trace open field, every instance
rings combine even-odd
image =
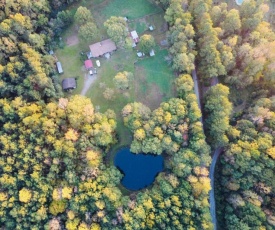
[[[114,151],[122,146],[130,145],[132,137],[130,132],[123,124],[123,120],[121,116],[121,110],[127,104],[135,101],[142,102],[152,109],[157,108],[161,102],[175,95],[173,88],[174,75],[166,60],[168,53],[167,49],[161,50],[157,45],[155,49],[156,56],[139,59],[136,54],[136,50],[119,49],[112,54],[110,59],[100,58],[101,66],[98,70],[95,81],[85,96],[90,97],[96,109],[101,112],[105,112],[108,108],[114,110],[117,116],[117,130],[119,141],[112,149],[108,158],[112,159]],[[85,42],[80,41],[76,43],[77,37],[77,27],[74,23],[64,32],[62,37],[63,41],[70,44],[57,51],[56,55],[61,62],[65,73],[59,78],[74,77],[79,76],[77,89],[73,91],[73,94],[79,94],[83,88],[85,71],[80,53],[89,51],[89,45],[107,38],[106,30],[103,26],[104,21],[111,16],[126,16],[129,18],[128,25],[130,30],[137,30],[140,37],[143,33],[153,34],[158,44],[165,36],[167,29],[167,25],[164,19],[164,13],[160,8],[145,0],[136,1],[132,0],[125,1],[119,0],[100,0],[91,2],[83,2],[82,6],[85,6],[91,10],[100,31],[99,37],[93,41]],[[123,91],[116,89],[113,80],[114,76],[120,71],[128,71],[133,73],[134,77],[130,84],[130,89]],[[115,91],[113,98],[108,100],[104,98],[103,93],[108,88]],[[155,31],[149,31],[148,26],[153,25]],[[79,5],[77,4],[70,10],[74,12]],[[95,66],[95,58],[93,62]]]
[[[61,63],[64,71],[64,73],[60,75],[60,84],[64,78],[75,77],[77,77],[77,88],[74,92],[74,94],[80,94],[82,87],[83,89],[84,76],[85,72],[83,71],[82,70],[83,63],[80,59],[79,51],[79,47],[77,45],[75,46],[67,46],[63,49],[59,49],[56,53],[56,55]]]
[[[121,16],[125,17],[125,16],[131,19],[142,17],[146,15],[156,13],[162,11],[161,8],[151,3],[147,0],[126,0],[128,1],[122,0],[111,0],[107,1],[106,2],[106,3],[101,5],[103,6],[100,12],[105,18],[106,19],[112,16]]]

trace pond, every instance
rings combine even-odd
[[[121,182],[124,187],[130,190],[134,190],[134,191],[142,189],[148,186],[154,182],[154,180],[158,173],[162,171],[164,166],[164,161],[163,157],[159,155],[145,154],[135,154],[130,152],[130,148],[121,148],[116,154],[114,161],[115,166],[121,171],[124,175]]]
[[[242,4],[244,0],[236,0],[237,5],[241,5]]]

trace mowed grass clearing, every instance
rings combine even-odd
[[[171,97],[175,96],[175,92],[173,89],[174,76],[173,72],[165,59],[168,54],[168,50],[162,50],[156,49],[156,57],[146,57],[142,59],[138,59],[134,50],[121,49],[114,52],[110,59],[100,58],[101,66],[98,70],[98,75],[97,79],[91,87],[86,96],[91,98],[92,102],[95,107],[98,107],[100,112],[104,112],[108,109],[114,110],[117,116],[117,131],[119,138],[119,142],[116,147],[128,145],[131,143],[131,135],[128,129],[124,126],[121,111],[126,104],[133,102],[141,102],[143,103],[153,110],[158,107],[160,103],[167,100]],[[134,77],[130,84],[130,89],[123,91],[116,89],[113,79],[116,74],[122,71],[128,71],[133,73]],[[108,100],[104,98],[103,93],[107,88],[114,89],[115,93],[113,100]]]
[[[64,73],[60,75],[60,84],[64,78],[69,78],[74,77],[72,78],[77,78],[77,88],[72,92],[75,94],[80,94],[81,91],[83,87],[84,80],[84,76],[85,72],[83,71],[82,70],[83,63],[80,59],[79,50],[78,44],[74,46],[66,46],[62,49],[57,50],[56,52],[56,56],[57,56],[59,61],[61,62]]]
[[[147,0],[109,0],[106,6],[102,8],[101,14],[105,16],[105,18],[108,18],[112,16],[119,16],[128,17],[128,19],[132,19],[142,17],[146,15],[155,13],[163,11],[162,10],[162,9],[156,5],[152,3]]]
[[[175,96],[174,83],[175,76],[171,68],[165,58],[168,56],[168,52],[166,49],[160,50],[155,48],[155,57],[147,57],[141,60],[136,63],[136,67],[137,71],[136,70],[135,86],[136,84],[135,98],[143,103],[149,107],[149,108],[154,109],[158,107],[160,103],[169,99],[170,98]]]

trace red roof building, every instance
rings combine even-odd
[[[87,60],[84,62],[86,70],[90,70],[89,69],[93,68],[93,64],[91,60]]]

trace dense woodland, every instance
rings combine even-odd
[[[137,153],[163,154],[165,158],[165,170],[159,174],[151,187],[129,195],[122,193],[119,186],[122,175],[118,169],[106,163],[106,157],[112,146],[117,142],[115,113],[109,109],[104,113],[96,112],[90,99],[77,95],[67,98],[63,96],[54,64],[54,57],[48,54],[49,50],[58,47],[60,34],[74,19],[82,26],[80,15],[86,15],[93,25],[93,19],[89,12],[82,8],[74,15],[65,9],[74,1],[36,1],[30,0],[0,3],[0,156],[0,225],[7,229],[167,229],[213,229],[209,208],[210,179],[208,170],[211,162],[211,150],[222,146],[224,150],[219,160],[215,186],[218,219],[223,229],[275,229],[275,177],[275,100],[274,96],[275,66],[275,34],[264,16],[268,9],[262,0],[245,1],[239,9],[228,9],[227,4],[213,5],[212,0],[155,0],[165,11],[165,19],[169,26],[167,37],[170,44],[169,51],[173,58],[172,67],[177,73],[176,85],[178,96],[160,104],[153,112],[143,104],[136,102],[126,105],[121,112],[125,126],[129,128],[133,135],[131,151]],[[209,85],[212,78],[218,77],[221,83],[210,88],[204,95],[203,111],[199,109],[193,88],[194,84],[190,73],[196,69],[202,85]],[[112,21],[106,21],[105,26],[113,40]],[[240,90],[249,94],[245,102],[240,102],[241,94],[235,93]],[[122,48],[127,42],[120,37],[116,41]],[[237,106],[244,107],[236,113]],[[200,121],[203,112],[204,125]],[[82,37],[95,36],[89,34]]]

